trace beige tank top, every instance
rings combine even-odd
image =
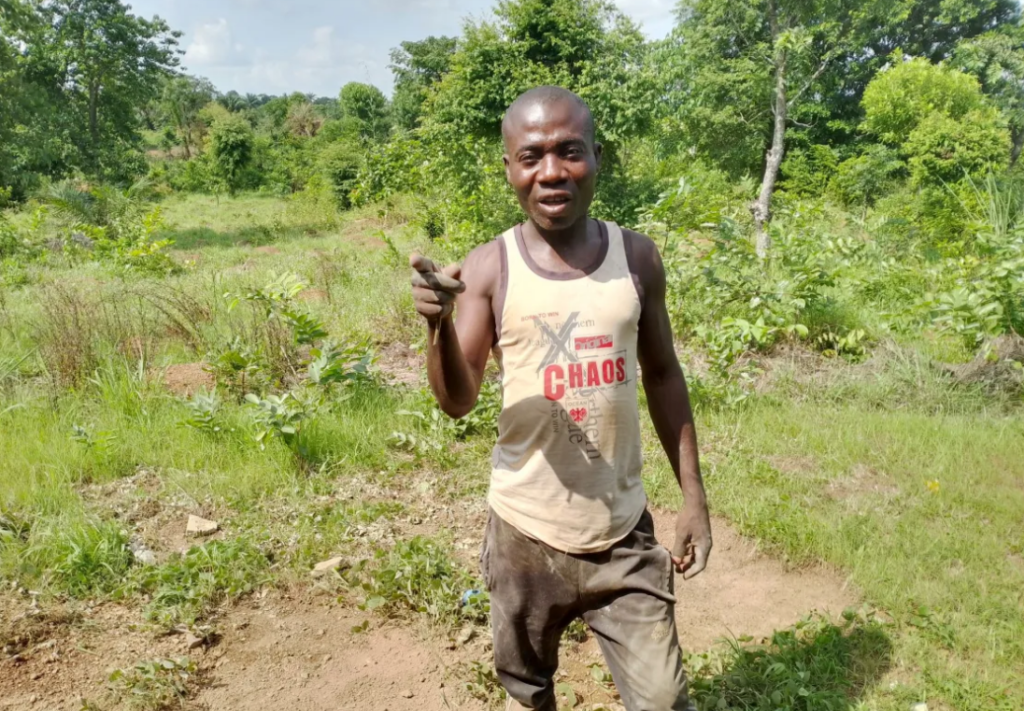
[[[547,272],[534,263],[524,245],[520,227],[504,233],[505,291],[498,327],[496,352],[502,369],[503,401],[488,500],[497,515],[527,535],[569,554],[603,551],[627,535],[637,524],[647,504],[641,477],[642,460],[637,400],[637,335],[641,304],[628,267],[622,232],[614,223],[601,223],[602,248],[592,268],[569,274]]]

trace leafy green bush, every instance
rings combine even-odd
[[[865,89],[862,103],[865,113],[863,128],[885,143],[898,147],[906,142],[914,130],[934,113],[960,121],[969,114],[985,107],[985,102],[979,83],[974,77],[945,65],[931,63],[925,58],[905,59],[901,53],[893,55],[891,67],[877,74]]]
[[[873,205],[877,199],[891,190],[896,184],[898,179],[906,170],[906,166],[896,151],[886,146],[878,144],[870,146],[861,155],[845,160],[836,167],[834,174],[828,184],[828,192],[847,207],[865,207]]]
[[[967,208],[970,219],[969,239],[962,243],[962,254],[948,258],[930,269],[934,289],[923,305],[931,311],[933,324],[962,338],[969,347],[976,348],[993,336],[1024,331],[1024,180],[999,180],[990,174],[982,186],[969,183],[974,194],[973,205]]]
[[[744,185],[736,186],[730,182],[724,172],[707,166],[698,159],[688,163],[673,187],[662,193],[652,207],[641,215],[641,228],[655,236],[675,232],[684,233],[688,231],[716,227],[724,214],[730,214],[742,201]]]
[[[233,195],[242,185],[242,178],[253,156],[254,138],[252,130],[245,118],[235,115],[228,115],[215,122],[211,128],[209,150],[212,172],[228,192]]]
[[[887,144],[899,150],[908,160],[914,182],[922,187],[960,182],[965,176],[979,177],[989,170],[1008,165],[1010,153],[1010,137],[1004,120],[997,109],[986,100],[976,78],[944,65],[934,65],[921,57],[906,61],[897,53],[895,66],[876,76],[867,86],[862,103],[865,113],[863,128]]]
[[[11,258],[18,255],[24,248],[24,242],[20,238],[16,230],[6,219],[1,213],[0,215],[0,260]]]
[[[996,109],[986,107],[972,111],[959,118],[933,113],[923,119],[912,131],[903,147],[914,183],[921,186],[938,186],[960,182],[965,176],[978,177],[983,176],[990,171],[1005,168],[1010,157],[1010,135]]]
[[[333,190],[338,207],[342,209],[349,209],[352,205],[352,193],[356,189],[364,159],[362,153],[357,145],[339,141],[327,145],[319,154],[318,163],[320,168]]]
[[[802,197],[819,196],[824,193],[839,164],[839,156],[830,146],[816,144],[805,148],[797,147],[787,153],[781,168],[782,179],[781,188],[789,194]]]

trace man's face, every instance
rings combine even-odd
[[[570,100],[530,104],[512,115],[506,127],[504,161],[508,181],[512,186],[524,211],[540,229],[555,231],[566,229],[585,216],[593,199],[601,149],[589,136],[587,116],[584,110]]]

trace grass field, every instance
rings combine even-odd
[[[411,307],[404,255],[414,248],[445,257],[407,218],[400,204],[326,219],[315,209],[271,197],[192,198],[167,199],[162,210],[179,274],[121,279],[95,261],[34,266],[25,286],[0,292],[0,581],[14,598],[32,590],[45,605],[109,598],[139,605],[142,619],[159,629],[216,623],[218,606],[269,585],[305,584],[311,565],[341,551],[365,561],[338,578],[343,598],[387,616],[424,615],[438,630],[483,622],[482,607],[445,604],[452,595],[475,584],[444,529],[424,539],[392,541],[352,533],[407,514],[405,502],[375,494],[383,489],[417,493],[428,481],[438,505],[483,496],[498,395],[492,387],[474,415],[457,424],[439,416],[425,392],[384,378],[409,367],[393,355],[422,349],[423,335]],[[823,562],[837,571],[862,598],[865,607],[839,627],[814,621],[765,645],[754,639],[694,659],[695,693],[703,709],[906,709],[915,701],[936,709],[1016,711],[1024,707],[1024,429],[1019,403],[952,386],[912,344],[888,343],[866,364],[778,357],[764,362],[764,386],[737,407],[701,407],[699,421],[711,507],[792,566]],[[143,519],[133,507],[153,492],[171,516],[186,506],[218,519],[227,536],[151,565],[140,565],[132,550]],[[644,425],[648,491],[657,506],[678,506],[678,495],[649,423]],[[325,336],[298,337],[302,328],[330,334],[341,354],[312,375]],[[295,273],[305,286],[292,295],[285,273]],[[217,398],[204,398],[200,387],[217,381]],[[0,642],[13,646],[11,633],[0,628]],[[273,392],[296,394],[281,402],[268,398]],[[358,363],[376,356],[367,374]]]

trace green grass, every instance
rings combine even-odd
[[[210,615],[218,604],[249,594],[271,579],[268,571],[271,561],[253,539],[247,537],[226,541],[214,541],[193,547],[183,555],[178,555],[163,565],[140,568],[131,586],[143,592],[151,599],[146,610],[147,618],[168,629],[184,624],[190,626]]]
[[[800,621],[791,628],[777,631],[763,644],[748,639],[732,641],[727,648],[686,657],[686,667],[689,672],[691,697],[701,709],[743,709],[749,711],[774,711],[778,709],[791,709],[795,711],[845,711],[860,707],[856,698],[870,692],[890,666],[891,644],[884,626],[873,620],[849,614],[840,625],[816,616]]]
[[[236,198],[172,197],[162,203],[172,255],[184,268],[168,278],[125,276],[95,262],[74,264],[56,257],[26,270],[28,284],[0,292],[0,575],[50,597],[145,596],[147,617],[160,627],[207,622],[227,602],[280,580],[307,580],[314,563],[338,554],[354,563],[339,582],[344,596],[387,617],[425,616],[441,629],[483,618],[481,610],[457,607],[462,591],[475,585],[443,539],[368,543],[358,532],[407,514],[403,493],[427,488],[436,501],[485,495],[495,404],[493,393],[472,417],[457,425],[436,417],[423,393],[367,383],[334,391],[316,416],[302,424],[301,449],[276,438],[258,446],[250,406],[224,385],[208,427],[189,427],[190,405],[159,384],[165,370],[179,363],[214,362],[234,336],[284,363],[256,389],[279,392],[292,386],[301,350],[272,330],[259,308],[224,297],[260,289],[288,270],[310,286],[297,303],[335,337],[375,345],[422,343],[422,329],[412,311],[402,254],[415,248],[445,256],[406,221],[404,204],[337,216],[294,200],[248,195]],[[691,658],[694,694],[704,709],[902,710],[923,699],[941,709],[1016,711],[1024,705],[1024,459],[1019,397],[978,388],[955,387],[931,359],[963,360],[948,343],[903,337],[873,345],[871,357],[859,363],[800,356],[766,362],[760,389],[736,408],[724,408],[713,388],[697,400],[704,465],[712,509],[795,565],[823,560],[847,576],[876,614],[842,622],[810,619],[762,644],[752,641]],[[153,472],[160,483],[157,502],[183,501],[218,512],[225,535],[151,568],[136,565],[127,546],[134,529],[94,492],[141,471]],[[645,485],[654,504],[675,507],[681,498],[649,422],[644,422]]]
[[[157,659],[142,661],[129,668],[117,669],[110,675],[108,684],[111,700],[135,711],[160,711],[164,709],[183,708],[186,700],[196,687],[199,674],[198,664],[185,657],[178,659]],[[100,708],[94,703],[86,701],[83,705],[83,711]]]
[[[468,622],[483,624],[488,621],[489,603],[486,592],[471,596],[465,606],[459,604],[466,590],[482,590],[482,583],[452,561],[450,549],[444,543],[421,537],[416,537],[407,541],[399,541],[391,549],[379,549],[372,559],[364,559],[344,574],[344,578],[356,595],[361,598],[360,606],[388,617],[399,616],[412,612],[422,614],[433,624],[446,629]]]
[[[704,420],[710,446],[706,477],[712,506],[735,522],[742,532],[756,537],[795,562],[822,560],[843,569],[869,602],[892,617],[896,625],[894,657],[909,686],[926,698],[945,698],[957,709],[1012,709],[1024,698],[1024,565],[1020,564],[1024,541],[1024,459],[1020,455],[1024,424],[1019,417],[944,416],[882,411],[856,406],[826,408],[807,404],[749,407],[736,413],[712,415]],[[887,692],[876,692],[880,704]]]

